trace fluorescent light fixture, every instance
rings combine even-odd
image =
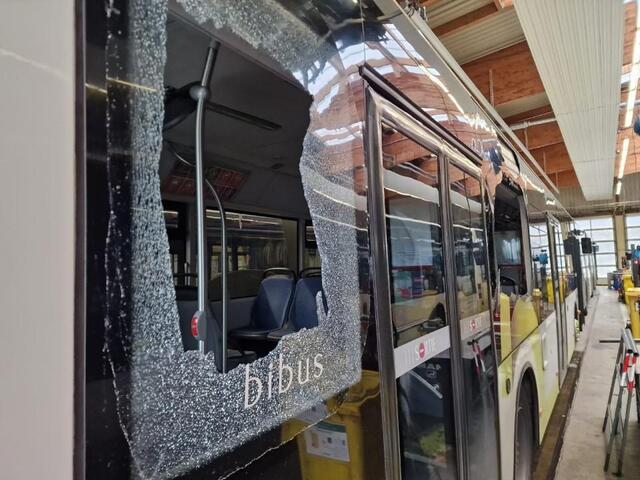
[[[629,138],[624,138],[622,145],[619,165],[617,178],[622,179],[624,175],[629,146]]]
[[[633,118],[637,89],[638,79],[640,75],[640,1],[637,1],[636,28],[633,47],[632,66],[629,76],[629,88],[624,123],[624,128],[630,128]]]
[[[618,180],[616,184],[615,193],[616,196],[619,196],[621,192],[622,182],[621,180]]]

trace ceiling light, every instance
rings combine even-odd
[[[622,143],[622,148],[621,150],[619,166],[617,178],[622,179],[624,175],[629,146],[629,138],[625,138]]]
[[[616,196],[619,196],[621,192],[622,182],[621,180],[618,180],[616,184],[615,193]]]

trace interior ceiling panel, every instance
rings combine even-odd
[[[523,41],[525,37],[514,9],[510,8],[491,14],[467,27],[442,36],[440,39],[447,49],[460,65],[472,61]]]
[[[560,128],[585,198],[590,201],[612,198],[622,59],[624,13],[623,2],[619,0],[515,0],[515,7],[529,46]]]

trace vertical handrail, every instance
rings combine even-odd
[[[196,183],[197,234],[198,276],[198,315],[199,351],[204,354],[207,350],[206,325],[209,316],[208,289],[206,210],[204,195],[204,187],[205,183],[203,159],[204,143],[204,126],[206,103],[209,96],[209,86],[213,68],[219,49],[218,41],[212,41],[208,49],[200,84],[191,88],[190,95],[197,102],[195,131]],[[226,372],[226,299],[225,295],[226,285],[226,234],[225,230],[223,240],[224,244],[222,253],[223,265],[223,347],[221,362],[222,372]],[[218,195],[210,185],[214,197],[219,206],[222,224],[224,225],[224,213]],[[200,327],[205,327],[204,335],[200,335]]]
[[[227,316],[228,294],[227,280],[228,268],[227,236],[226,221],[226,213],[217,192],[207,178],[204,179],[206,185],[210,190],[220,212],[221,230],[221,245],[223,250],[222,257],[223,266],[222,269],[222,307],[223,317],[222,346],[222,352],[224,361],[222,363],[222,371],[226,373],[227,334]],[[167,142],[168,149],[179,161],[192,168],[196,166],[190,162],[177,152],[171,143]]]
[[[221,260],[222,266],[221,270],[222,278],[222,351],[222,372],[227,373],[227,319],[228,297],[227,280],[228,260],[227,243],[226,220],[226,215],[221,201],[214,187],[213,187],[207,179],[206,182],[212,194],[220,212],[221,232]]]

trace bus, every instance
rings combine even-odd
[[[77,34],[77,109],[76,256],[76,315],[74,477],[80,479],[142,478],[155,479],[529,479],[580,330],[577,284],[592,292],[587,259],[578,267],[563,248],[573,221],[555,197],[555,187],[426,26],[419,3],[390,0],[119,0],[96,2],[77,1],[81,26]]]

